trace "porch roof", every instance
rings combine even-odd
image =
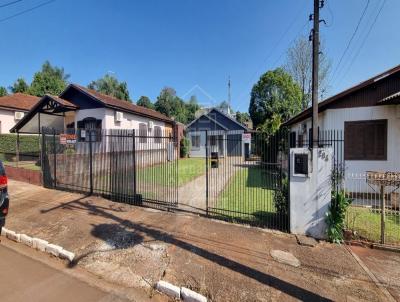
[[[384,98],[379,101],[378,100],[378,105],[395,105],[400,104],[400,91],[389,96]]]
[[[41,113],[48,116],[52,116],[55,118],[48,118],[47,121],[51,123],[58,119],[55,117],[63,117],[65,112],[72,111],[79,109],[77,106],[66,100],[58,97],[46,94],[39,101],[13,128],[11,128],[10,132],[26,132],[20,130],[29,123],[35,120],[37,123],[38,128],[34,127],[35,131],[26,131],[32,133],[40,133],[40,115]]]

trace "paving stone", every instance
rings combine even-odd
[[[20,237],[20,241],[24,244],[30,247],[32,247],[33,239],[29,236],[25,234],[21,234]]]
[[[75,257],[75,254],[69,251],[63,249],[59,252],[59,256],[60,258],[69,260],[71,263]]]
[[[204,296],[187,288],[183,287],[181,289],[181,296],[183,301],[186,302],[207,302],[207,298]]]
[[[32,247],[40,251],[42,251],[44,252],[48,243],[47,241],[37,238],[33,238],[32,245]]]
[[[157,282],[156,287],[157,290],[173,298],[181,299],[180,298],[180,288],[176,286],[165,281],[160,280],[160,281]]]
[[[300,265],[300,261],[292,254],[284,251],[278,250],[271,250],[270,254],[273,259],[278,262],[293,266],[295,267],[299,267]]]
[[[308,236],[302,235],[296,235],[297,243],[303,246],[311,247],[315,247],[318,243],[314,238]]]
[[[20,234],[18,234],[13,231],[8,231],[6,235],[8,239],[18,242],[20,242]]]
[[[60,246],[53,244],[48,244],[45,248],[45,250],[46,252],[55,256],[58,257],[63,248]]]

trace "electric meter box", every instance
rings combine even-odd
[[[307,175],[309,174],[308,163],[308,154],[294,154],[294,174],[301,175]]]

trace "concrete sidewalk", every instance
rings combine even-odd
[[[56,243],[78,254],[76,264],[110,282],[128,287],[140,287],[152,293],[151,286],[160,279],[168,281],[180,286],[186,286],[207,296],[213,301],[293,301],[297,300],[316,301],[385,301],[385,297],[348,251],[342,246],[322,243],[313,248],[299,246],[292,235],[214,221],[206,218],[163,212],[114,203],[98,197],[85,197],[81,195],[46,189],[39,187],[10,181],[11,208],[6,226],[11,229]],[[301,266],[297,268],[273,261],[269,251],[276,249],[286,251],[291,253],[300,260]]]

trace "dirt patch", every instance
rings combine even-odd
[[[315,248],[300,246],[293,235],[214,221],[206,218],[163,212],[114,203],[98,197],[85,197],[80,195],[44,189],[40,187],[24,185],[24,190],[18,182],[10,181],[11,204],[10,215],[6,223],[10,229],[37,236],[65,247],[78,255],[75,265],[83,267],[107,281],[129,287],[140,287],[152,294],[151,286],[158,280],[163,279],[179,286],[186,286],[210,298],[211,301],[293,301],[297,300],[316,301],[364,301],[385,301],[385,297],[347,250],[342,246],[320,242]],[[294,267],[274,261],[270,255],[270,250],[281,250],[293,254],[301,263],[301,267]]]

